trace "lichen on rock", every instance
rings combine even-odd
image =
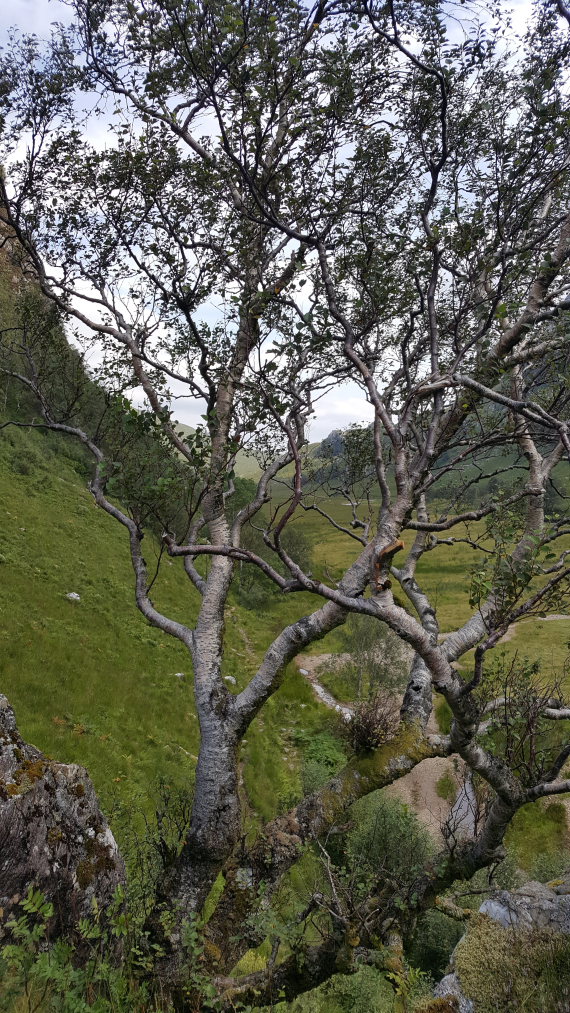
[[[0,910],[0,939],[6,936],[6,923],[31,886],[40,890],[54,906],[53,922],[50,926],[50,936],[72,932],[79,919],[91,916],[94,899],[102,911],[109,904],[118,886],[125,883],[124,864],[111,830],[101,811],[94,788],[86,771],[76,764],[63,764],[52,761],[33,746],[24,742],[18,731],[14,712],[6,698],[0,694]]]

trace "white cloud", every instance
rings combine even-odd
[[[373,409],[360,389],[355,383],[344,383],[325,395],[317,402],[315,415],[311,420],[307,434],[310,442],[319,442],[335,429],[343,429],[354,423],[368,425],[373,419]],[[206,409],[205,402],[181,396],[172,403],[173,414],[177,421],[194,428],[203,424],[202,416]],[[134,403],[139,407],[144,407],[145,403],[140,392],[130,391]],[[169,385],[173,393],[178,394],[183,392],[183,385],[172,382]]]
[[[4,40],[10,27],[15,26],[25,32],[33,33],[39,36],[49,36],[50,26],[53,22],[71,23],[73,12],[69,7],[55,0],[12,0],[0,6],[0,41]]]
[[[355,383],[346,383],[339,386],[334,390],[327,393],[317,404],[317,412],[309,427],[309,438],[312,443],[322,439],[335,429],[344,428],[354,423],[359,424],[369,424],[373,418],[373,410],[361,389]]]

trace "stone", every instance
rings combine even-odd
[[[548,885],[532,881],[513,891],[499,891],[481,905],[479,911],[505,927],[536,928],[548,928],[561,933],[570,934],[570,894],[563,891],[562,886],[566,884],[564,880],[557,884],[557,890]]]
[[[236,685],[236,680],[233,676],[227,675],[228,676],[224,676],[225,681],[226,681],[232,685]]]
[[[17,728],[14,712],[5,696],[0,695],[0,940],[8,935],[6,923],[12,915],[19,916],[18,902],[25,896],[31,886],[41,891],[54,907],[54,915],[49,927],[50,937],[72,933],[79,919],[92,917],[93,900],[104,912],[118,888],[126,883],[124,864],[111,830],[101,811],[94,788],[86,771],[78,765],[55,763],[33,746],[24,742]]]
[[[310,674],[308,670],[304,668],[299,668],[299,673],[304,676],[308,676]]]
[[[464,996],[458,977],[455,973],[450,973],[439,982],[434,991],[434,996],[437,998],[456,997],[458,1004],[458,1013],[474,1013],[474,1005],[472,1001]]]
[[[71,592],[66,594],[66,598],[69,600],[77,602],[81,601],[80,595],[74,592]]]
[[[174,674],[177,679],[183,680],[186,678],[185,673],[180,672],[178,672]]]
[[[570,935],[570,872],[560,879],[549,884],[544,884],[532,881],[513,891],[500,890],[495,893],[480,905],[479,912],[506,928],[528,930],[535,928],[547,928],[555,932]],[[452,994],[457,997],[459,1004],[459,1013],[475,1013],[474,1003],[464,995],[459,977],[455,970],[455,957],[460,947],[469,941],[469,928],[458,944],[450,957],[450,973],[441,980],[434,990],[435,998],[442,998]]]

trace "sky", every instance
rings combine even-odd
[[[10,25],[16,25],[26,31],[32,31],[39,35],[47,34],[51,23],[55,21],[67,22],[71,20],[70,9],[56,0],[4,0],[0,5],[0,41]],[[510,6],[516,14],[516,18],[524,23],[530,14],[533,0],[506,0],[505,6]]]
[[[360,424],[372,421],[372,408],[366,401],[362,391],[354,384],[346,384],[322,398],[319,403],[318,418],[312,423],[308,437],[313,441],[321,440],[332,430],[342,428],[354,423]],[[68,23],[71,19],[71,9],[57,0],[3,0],[0,4],[0,45],[6,40],[9,27],[13,25],[24,31],[32,32],[41,37],[49,35],[50,24],[57,21]],[[177,400],[175,411],[178,420],[192,426],[197,424],[204,409],[200,403],[188,400]],[[517,28],[522,28],[531,11],[532,0],[512,0],[509,4],[515,14],[514,23]]]
[[[9,27],[15,25],[25,31],[33,32],[40,36],[49,34],[49,25],[56,21],[68,22],[72,19],[70,10],[62,4],[53,0],[6,0],[0,6],[0,39],[4,37]]]

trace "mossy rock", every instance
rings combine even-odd
[[[516,1013],[523,1009],[528,1013],[567,1013],[570,1008],[570,938],[547,928],[536,929],[505,929],[485,915],[476,915],[470,922],[468,932],[455,951],[454,963],[464,994],[472,1000],[477,1013]]]
[[[20,900],[30,888],[39,889],[53,906],[54,912],[49,928],[51,937],[72,932],[79,918],[91,916],[94,900],[103,912],[126,877],[124,865],[111,831],[102,813],[92,784],[85,770],[75,764],[59,764],[48,758],[33,746],[24,742],[17,729],[14,713],[6,698],[0,695],[0,839],[2,843],[0,858],[0,939],[10,934],[8,922]]]

